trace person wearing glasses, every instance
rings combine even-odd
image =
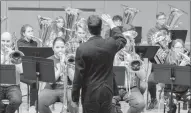
[[[153,43],[153,35],[162,30],[165,31],[165,29],[168,33],[168,30],[166,28],[166,14],[163,12],[159,12],[156,16],[156,23],[155,27],[152,28],[148,31],[147,36],[147,42],[149,46],[156,45],[156,43]],[[153,70],[151,70],[151,74],[149,75],[148,84],[148,91],[150,94],[151,101],[150,102],[147,108],[147,110],[152,109],[154,109],[158,102],[156,96],[156,84],[157,84],[153,79],[152,81]],[[151,62],[156,64],[156,61],[153,59],[155,58],[151,59]],[[159,43],[159,46],[162,46],[163,44],[160,45]],[[158,38],[156,37],[158,36],[154,37],[154,38]]]

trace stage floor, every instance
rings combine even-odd
[[[19,113],[36,113],[36,112],[34,108],[35,107],[30,108],[30,111],[27,111],[27,98],[26,96],[22,98],[23,103],[21,104]],[[159,112],[158,111],[158,107],[154,108],[156,109],[150,110],[151,111],[146,110],[143,112],[142,113],[163,113],[163,102],[161,99],[161,103],[160,106],[161,106],[159,110]],[[60,103],[56,103],[55,106],[55,110],[52,111],[52,113],[59,113],[61,112],[62,104]],[[126,113],[129,107],[128,103],[126,103],[123,101],[122,100],[121,105],[123,113]],[[26,95],[27,93],[27,88],[26,84],[21,83],[21,85],[22,95]],[[187,113],[187,110],[182,110],[182,103],[181,105],[181,109],[180,113]],[[146,97],[146,94],[143,96]],[[159,89],[159,87],[156,88]],[[51,109],[53,108],[51,107],[50,107]],[[81,107],[80,110],[81,112]],[[176,112],[178,113],[178,111]],[[157,94],[158,96],[158,93]]]

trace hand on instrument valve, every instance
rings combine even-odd
[[[59,62],[57,65],[56,63],[55,70],[55,75],[56,81],[61,75],[61,64]]]
[[[66,60],[66,58],[63,52],[59,52],[58,54],[60,58],[60,63],[62,67],[65,66]]]
[[[183,57],[183,58],[180,63],[180,66],[183,66],[190,65],[190,57],[185,54],[181,52],[178,53]]]

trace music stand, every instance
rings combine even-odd
[[[142,58],[146,58],[150,59],[154,58],[155,55],[160,47],[158,46],[135,46],[135,52]]]
[[[181,39],[185,42],[186,40],[188,30],[170,30],[171,34],[171,38],[172,40]]]
[[[0,65],[0,84],[17,84],[16,81],[16,69],[15,65]]]
[[[52,83],[56,82],[55,77],[54,67],[54,63],[53,60],[49,59],[42,58],[38,57],[24,56],[22,59],[23,69],[24,77],[31,80],[36,80],[37,92],[37,110],[36,112],[38,113],[38,97],[39,85],[39,81]]]
[[[173,65],[159,64],[153,64],[154,76],[154,80],[155,80],[159,83],[163,83],[172,85],[171,86],[171,93],[170,104],[171,108],[170,106],[170,111],[172,111],[172,107],[173,95],[173,86],[176,85],[182,85],[191,86],[191,77],[190,75],[191,71],[191,67],[187,66],[177,66]],[[181,81],[185,80],[184,81],[184,82]],[[165,108],[164,111],[165,113]]]
[[[185,43],[187,35],[188,30],[170,30],[171,36],[171,40],[182,39],[184,43]],[[169,43],[169,49],[171,46],[172,42]]]
[[[124,88],[125,80],[124,82],[125,78],[125,70],[126,70],[125,66],[113,66],[113,72],[116,76],[115,77],[116,83],[119,89],[120,88]]]
[[[54,53],[51,47],[19,47],[19,49],[18,50],[24,53],[25,56],[29,56],[40,57],[46,58],[52,56]]]

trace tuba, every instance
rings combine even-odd
[[[140,81],[137,81],[135,74],[135,73],[140,72],[141,69],[144,69],[144,65],[143,62],[138,54],[135,53],[135,48],[136,47],[132,46],[132,52],[130,53],[126,53],[128,52],[123,51],[125,55],[124,62],[125,60],[125,64],[124,64],[126,68],[125,84],[125,87],[128,92],[129,90],[128,95],[132,94],[131,93],[131,87],[134,85],[138,85],[136,86],[140,87]],[[128,61],[129,58],[126,56],[130,56],[132,59]]]
[[[141,11],[135,8],[129,8],[129,7],[125,5],[121,5],[123,6],[123,25],[128,25],[126,24],[132,25],[133,20],[138,12],[139,12]]]
[[[51,43],[49,39],[50,35],[51,35],[52,23],[54,22],[51,18],[47,17],[43,17],[39,15],[37,17],[40,29],[40,33],[39,31],[40,35],[40,39],[39,39],[35,37],[34,38],[38,39],[39,43],[40,42],[42,47],[44,47],[48,46],[49,42]]]
[[[79,18],[80,12],[80,10],[78,9],[74,9],[69,7],[65,9],[66,13],[65,20],[66,18],[66,29],[65,27],[66,31],[66,36],[68,39],[69,40],[74,37],[75,30],[75,26]]]
[[[181,15],[182,16],[184,14],[188,14],[186,12],[171,5],[169,5],[170,7],[170,14],[167,20],[166,27],[169,29],[167,30],[172,30],[177,27],[178,27],[177,23]],[[180,24],[179,22],[178,24]]]

